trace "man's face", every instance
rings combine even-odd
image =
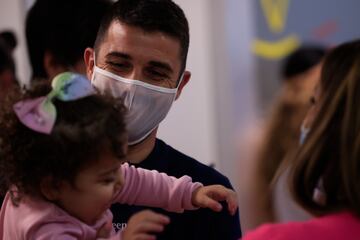
[[[100,45],[96,57],[96,65],[100,68],[125,78],[141,81],[158,86],[169,88],[175,88],[180,75],[181,62],[180,53],[180,42],[176,39],[168,35],[161,32],[145,32],[140,28],[131,26],[115,21],[110,26],[104,39]],[[85,53],[85,60],[87,64],[89,80],[93,72],[93,54],[89,53]]]

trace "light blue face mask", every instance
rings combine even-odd
[[[303,144],[305,141],[307,137],[309,132],[310,132],[310,128],[305,127],[304,124],[302,124],[300,130],[300,136],[299,141],[300,145],[304,145]]]

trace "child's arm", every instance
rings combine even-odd
[[[178,212],[182,212],[185,210],[195,209],[199,207],[210,208],[215,211],[221,211],[221,204],[217,201],[227,201],[230,213],[235,214],[237,207],[237,198],[235,192],[220,185],[212,185],[204,187],[201,183],[192,183],[190,177],[184,176],[178,179],[174,177],[169,176],[164,173],[160,173],[154,170],[152,171],[131,166],[126,163],[122,165],[121,169],[124,179],[124,185],[115,198],[115,202],[124,203],[132,205],[134,204],[146,206],[163,208],[169,211]]]
[[[121,167],[122,174],[124,179],[124,184],[122,188],[115,198],[114,202],[133,205],[140,205],[154,207],[163,208],[169,211],[178,212],[182,212],[185,210],[196,209],[197,207],[192,204],[192,193],[203,185],[200,183],[193,183],[190,177],[184,176],[180,178],[170,177],[164,173],[160,173],[152,169],[152,171],[140,168],[136,168],[125,163]]]

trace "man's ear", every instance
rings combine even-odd
[[[86,66],[86,70],[87,78],[90,79],[92,78],[95,62],[94,55],[94,49],[92,48],[86,48],[84,54],[84,61]]]
[[[60,188],[56,187],[54,182],[52,178],[53,177],[47,177],[43,179],[40,184],[40,189],[42,194],[46,199],[50,201],[57,201],[60,195]]]
[[[45,51],[43,61],[44,68],[48,77],[50,80],[56,76],[57,75],[67,70],[66,67],[63,66],[59,64],[56,60],[56,59],[52,53],[48,51]]]
[[[178,88],[177,94],[175,100],[177,100],[180,96],[184,87],[190,80],[191,76],[191,72],[189,71],[185,71],[183,75],[183,78]]]

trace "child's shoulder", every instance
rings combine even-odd
[[[54,204],[40,199],[27,196],[22,196],[18,203],[14,204],[12,201],[9,193],[7,193],[1,210],[1,224],[6,233],[9,234],[9,239],[13,239],[13,235],[20,236],[27,236],[26,239],[31,239],[39,234],[44,234],[47,232],[54,234],[64,227],[59,228],[60,225],[63,225],[70,229],[77,229],[78,222],[72,220],[72,217],[68,215],[62,210]]]

